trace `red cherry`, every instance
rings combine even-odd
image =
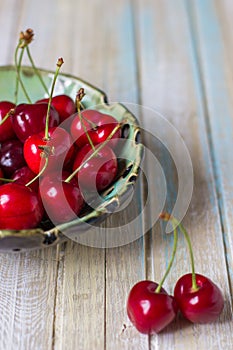
[[[27,166],[25,166],[15,171],[11,178],[14,182],[20,184],[25,185],[31,181],[35,177],[35,173]],[[39,187],[39,181],[38,179],[34,181],[28,186],[34,191],[37,192]]]
[[[177,306],[175,300],[172,296],[168,295],[166,291],[162,287],[159,293],[155,292],[156,288],[159,287],[157,283],[151,281],[145,280],[137,283],[131,290],[128,297],[127,304],[127,313],[129,318],[138,331],[145,334],[159,333],[163,329],[174,320],[177,312]]]
[[[95,190],[100,191],[106,188],[111,184],[115,177],[117,173],[117,161],[116,156],[112,149],[106,146],[99,151],[97,155],[92,157],[78,172],[76,175],[80,186],[91,191]],[[81,164],[87,160],[89,156],[93,153],[92,147],[88,144],[78,151],[74,160],[73,171],[75,171]]]
[[[224,301],[222,293],[216,284],[215,284],[208,278],[200,274],[196,274],[196,279],[198,288],[197,292],[192,290],[192,274],[190,273],[181,277],[176,284],[174,291],[174,296],[183,315],[189,320],[194,323],[207,323],[215,321],[219,316],[223,309],[224,305]]]
[[[19,139],[23,142],[30,136],[45,130],[45,126],[48,104],[44,103],[36,104],[21,104],[16,107],[14,114],[10,116],[15,133]],[[57,111],[51,106],[49,118],[49,127],[56,127],[59,123],[59,116]]]
[[[26,164],[25,161],[23,154],[23,145],[19,140],[15,139],[11,140],[9,140],[4,142],[1,146],[0,151],[0,165],[6,177],[10,177],[16,170],[22,167]]]
[[[37,194],[27,187],[23,185],[12,183],[8,183],[0,186],[0,225],[1,229],[10,229],[15,230],[28,229],[36,227],[40,222],[43,216],[44,210],[41,202]]]
[[[89,143],[88,139],[85,132],[85,128],[83,128],[82,124],[86,127],[86,129],[94,145],[104,142],[114,129],[118,123],[115,118],[109,115],[100,112],[95,110],[85,110],[80,113],[82,114],[82,123],[81,123],[78,113],[76,115],[71,125],[71,134],[74,140],[79,147],[81,147]],[[117,143],[117,139],[121,138],[121,132],[119,128],[113,136],[109,142],[109,146],[114,147]]]
[[[60,118],[60,122],[62,122],[75,113],[76,109],[76,108],[75,104],[73,100],[70,96],[63,94],[62,95],[58,95],[53,97],[51,102],[52,106],[56,109],[58,113]],[[38,100],[36,103],[46,102],[48,103],[49,102],[49,98],[43,98],[45,99]]]
[[[11,139],[15,137],[15,133],[13,129],[10,117],[4,121],[2,125],[0,125],[0,142],[3,142],[7,140]],[[15,107],[15,104],[11,102],[7,101],[1,101],[0,104],[0,122],[1,122],[8,112]]]
[[[47,214],[54,224],[58,224],[75,219],[80,212],[83,206],[84,202],[81,192],[78,186],[74,185],[73,183],[69,183],[55,179],[50,176],[46,176],[41,180],[40,187],[40,195],[45,208]]]
[[[41,157],[42,150],[37,146],[46,146],[51,148],[51,154],[49,155],[48,166],[45,172],[50,171],[58,168],[62,169],[64,164],[68,163],[74,152],[73,143],[71,137],[68,132],[63,129],[59,127],[49,128],[49,134],[50,140],[48,141],[44,140],[44,132],[38,133],[31,136],[25,141],[24,146],[24,156],[28,166],[34,173],[38,174],[43,167],[45,163],[45,158]]]

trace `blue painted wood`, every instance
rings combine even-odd
[[[196,31],[191,4],[196,2],[183,0],[174,2],[163,0],[156,2],[150,1],[146,2],[139,1],[138,20],[139,45],[140,49],[139,56],[142,93],[142,102],[148,106],[160,109],[179,130],[190,148],[191,155],[195,166],[196,184],[194,200],[185,221],[188,225],[195,246],[194,251],[199,272],[205,273],[220,282],[229,299],[228,277],[225,261],[225,256],[215,182],[208,134],[209,130],[206,120],[205,92],[200,67],[198,45],[196,41]],[[224,323],[214,323],[211,328],[198,326],[170,334],[172,340],[166,348],[183,348],[185,342],[189,343],[188,347],[204,349],[209,348],[221,349],[225,343],[225,335],[233,329],[229,321],[230,309],[228,305],[222,319]],[[173,236],[164,236],[156,226],[153,230],[152,266],[153,266],[151,275],[156,279],[160,273],[159,269],[164,268],[163,261],[167,263],[170,255]],[[168,175],[167,179],[169,183],[168,192],[168,204],[172,207],[176,193],[177,181],[172,163],[163,149],[158,147],[164,170]],[[168,279],[168,287],[178,272],[183,273],[190,267],[184,247],[184,242],[181,238],[179,246],[179,260],[175,270]],[[151,344],[152,348],[156,348],[170,341],[169,336],[165,339],[152,337]],[[151,174],[151,189],[155,196],[159,183],[155,175]],[[179,321],[175,327],[180,330],[183,324]],[[182,106],[178,104],[179,99],[187,105]],[[179,91],[186,98],[180,98]],[[222,332],[222,324],[226,327]],[[209,227],[210,233],[205,229]],[[214,337],[215,332],[219,337]],[[155,12],[159,8],[159,14]],[[203,12],[203,18],[207,15]],[[152,124],[151,128],[157,126]]]
[[[205,118],[211,157],[214,173],[223,233],[223,237],[225,245],[227,262],[232,287],[233,285],[233,247],[232,230],[233,216],[232,212],[233,190],[233,163],[232,159],[233,139],[233,121],[232,117],[233,109],[232,101],[233,93],[233,84],[229,84],[228,73],[229,75],[229,68],[225,53],[225,44],[221,26],[214,6],[214,2],[210,0],[197,0],[192,2],[189,13],[193,28],[193,34],[196,38],[195,47],[197,51],[196,63],[202,91],[205,103]]]

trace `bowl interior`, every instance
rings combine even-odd
[[[54,227],[50,222],[45,222],[39,227],[35,229],[19,231],[5,230],[0,230],[0,249],[7,250],[9,241],[10,249],[17,250],[27,248],[31,248],[28,240],[32,242],[32,247],[37,246],[53,244],[59,237],[61,232],[64,233],[68,230],[83,231],[90,229],[90,224],[95,225],[102,221],[117,208],[120,207],[131,193],[138,175],[143,153],[143,147],[140,141],[140,130],[137,119],[121,103],[108,104],[106,95],[102,91],[88,83],[76,77],[66,74],[60,74],[57,80],[54,95],[62,94],[66,94],[74,99],[79,88],[84,88],[86,95],[82,103],[86,109],[90,108],[95,109],[115,117],[119,122],[123,122],[122,131],[122,136],[124,143],[118,154],[119,171],[117,178],[112,185],[97,198],[89,199],[91,206],[87,206],[80,216],[75,220]],[[14,95],[16,80],[16,72],[13,66],[0,67],[0,92],[1,100],[5,100],[14,101]],[[28,67],[22,67],[21,76],[30,97],[33,102],[46,96],[40,83],[32,68]],[[50,88],[54,76],[53,72],[45,70],[39,70],[46,85]],[[20,88],[18,102],[27,102],[21,89]],[[5,238],[6,243],[2,244]],[[21,238],[21,244],[18,243]]]

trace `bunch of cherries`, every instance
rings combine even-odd
[[[224,300],[222,292],[217,285],[204,275],[195,273],[194,260],[191,242],[187,231],[179,221],[167,213],[161,213],[160,218],[166,221],[171,220],[174,230],[174,237],[173,252],[166,271],[160,283],[147,280],[141,281],[134,285],[129,294],[127,301],[127,313],[129,318],[138,331],[145,334],[159,333],[175,319],[179,311],[188,320],[194,323],[209,323],[213,322],[218,318],[222,311],[224,306]],[[178,240],[177,227],[185,238],[188,246],[191,263],[192,272],[181,276],[177,282],[174,289],[174,296],[168,294],[162,286],[173,264],[177,248],[177,242]]]
[[[49,217],[54,224],[61,223],[75,219],[81,212],[85,204],[83,190],[102,192],[114,181],[118,168],[117,158],[114,150],[121,135],[121,124],[113,117],[96,110],[84,110],[81,100],[86,95],[82,88],[78,91],[75,102],[70,96],[64,94],[53,96],[55,83],[64,59],[59,57],[50,93],[45,85],[41,76],[35,65],[28,47],[34,36],[33,30],[29,29],[20,33],[19,41],[15,54],[16,78],[15,101],[0,101],[0,229],[13,229],[17,230],[34,228],[38,226],[43,218]],[[25,50],[40,81],[49,97],[32,102],[21,79],[21,63]],[[27,103],[17,103],[18,91],[20,85],[27,99]]]

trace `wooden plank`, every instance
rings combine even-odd
[[[0,337],[0,349],[24,349],[33,347],[39,349],[50,349],[52,345],[54,309],[54,297],[56,288],[57,260],[56,248],[25,253],[5,254],[0,254],[0,279],[1,283],[0,290],[1,297],[0,310],[0,320],[1,324]],[[0,22],[2,30],[2,34],[0,40],[1,53],[0,54],[0,64],[4,65],[13,63],[14,50],[21,27],[19,23],[21,11],[23,7],[22,1],[8,1],[2,0],[0,6]]]
[[[205,107],[203,103],[203,93],[199,68],[196,61],[196,49],[192,41],[194,33],[190,31],[187,19],[186,8],[183,1],[172,3],[168,1],[148,1],[145,7],[144,1],[137,1],[138,9],[137,14],[138,20],[139,58],[143,105],[157,109],[171,121],[183,137],[188,148],[192,159],[195,179],[193,197],[184,222],[191,235],[196,262],[197,271],[207,275],[221,285],[227,301],[225,309],[219,321],[212,325],[191,325],[183,320],[179,320],[160,335],[151,337],[151,349],[183,349],[188,347],[190,349],[203,348],[219,349],[232,347],[232,339],[225,335],[232,335],[232,328],[230,306],[230,296],[221,227],[216,193],[205,120]],[[152,268],[148,273],[149,278],[159,279],[164,270],[171,252],[172,236],[165,236],[156,225],[153,231],[151,252]],[[190,270],[183,239],[181,239],[178,255],[173,273],[169,277],[165,285],[171,293],[175,282],[178,276]],[[164,152],[160,156],[163,161],[164,171],[170,184],[170,203],[175,203],[172,195],[177,187],[176,179],[173,167],[163,159]],[[158,184],[153,176],[150,185],[150,191],[157,195]],[[210,251],[209,247],[216,247]],[[189,10],[189,1],[186,6]],[[207,47],[208,42],[204,42]]]
[[[29,253],[5,254],[0,255],[1,270],[0,271],[0,291],[1,295],[0,310],[0,320],[1,324],[0,335],[0,348],[5,349],[27,349],[31,348],[50,349],[52,345],[54,306],[54,298],[56,287],[56,274],[58,261],[56,259],[56,248],[41,251],[37,251]]]
[[[199,54],[202,64],[201,68],[204,79],[205,99],[206,97],[207,126],[209,130],[209,142],[212,153],[211,152],[216,183],[216,189],[219,200],[219,208],[221,215],[221,219],[229,276],[230,281],[231,293],[233,289],[233,271],[232,267],[233,261],[233,256],[232,252],[233,242],[231,231],[233,219],[232,209],[233,191],[232,177],[233,175],[233,167],[231,154],[228,150],[232,149],[233,143],[232,137],[233,133],[232,110],[233,112],[233,93],[231,56],[232,52],[231,48],[233,36],[230,31],[231,25],[229,21],[229,16],[227,23],[224,19],[228,11],[231,12],[227,2],[221,4],[216,2],[213,4],[209,0],[196,6],[194,11],[195,15],[195,20],[194,24],[198,39]],[[204,18],[202,14],[203,11],[208,15]],[[212,44],[205,46],[207,40]],[[207,26],[207,22],[213,25]],[[209,57],[214,57],[210,61]]]
[[[76,243],[73,244],[69,242],[63,253],[62,262],[60,265],[58,277],[58,284],[56,304],[56,314],[54,349],[102,349],[104,345],[104,292],[105,286],[103,265],[104,267],[104,250],[81,246]]]

